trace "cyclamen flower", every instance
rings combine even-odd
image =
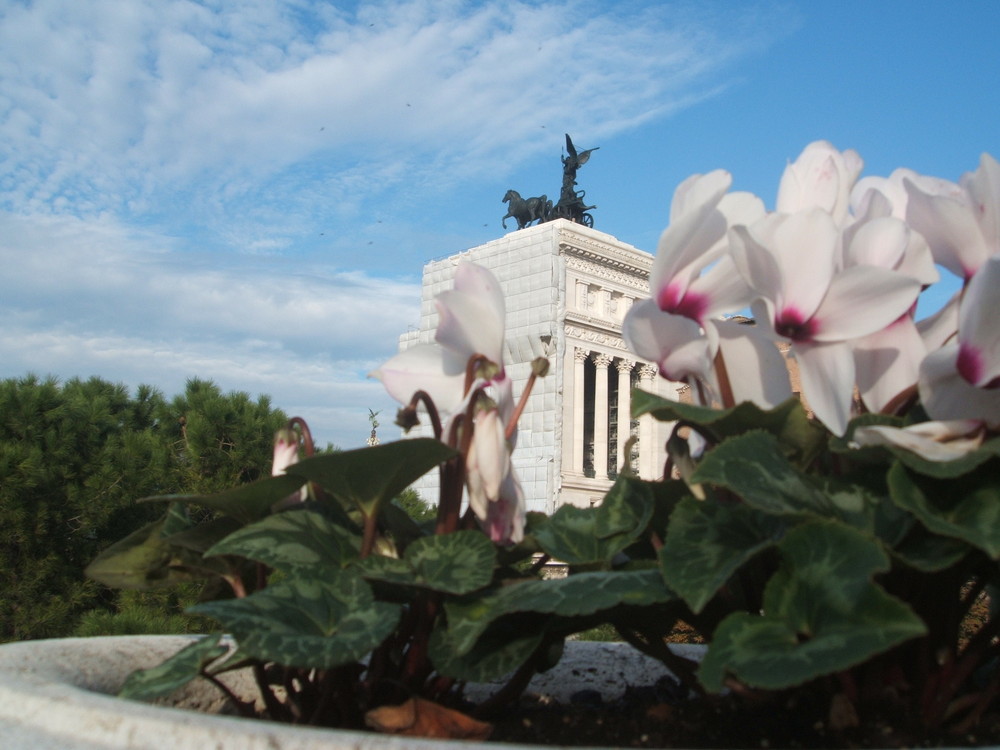
[[[749,227],[737,227],[730,231],[732,255],[741,274],[759,296],[753,307],[757,321],[788,342],[799,364],[804,393],[818,419],[837,435],[844,435],[849,417],[856,370],[849,341],[882,329],[904,314],[916,299],[921,284],[913,278],[885,268],[858,266],[837,270],[840,231],[831,214],[814,207],[794,214],[773,214]]]
[[[516,543],[522,540],[527,505],[509,458],[514,442],[506,438],[506,422],[513,413],[512,383],[503,366],[505,304],[498,280],[488,269],[463,261],[456,270],[454,288],[438,295],[435,302],[440,317],[434,343],[418,345],[399,353],[372,374],[382,381],[390,395],[403,403],[409,403],[416,391],[425,391],[438,408],[451,414],[445,433],[451,433],[454,421],[467,410],[471,399],[479,399],[484,388],[490,389],[494,399],[491,406],[479,409],[471,425],[462,425],[461,429],[473,429],[465,467],[465,475],[470,507],[494,542]],[[489,366],[476,368],[477,374],[466,393],[468,363],[475,356],[485,357]]]
[[[288,427],[284,427],[276,432],[273,445],[272,476],[278,476],[286,474],[288,468],[299,461],[299,437],[295,430]],[[309,495],[308,484],[304,483],[300,490],[286,498],[286,502],[303,502],[307,500]]]
[[[434,343],[418,344],[396,355],[371,374],[382,382],[389,394],[402,403],[408,403],[416,391],[422,390],[428,393],[439,410],[452,413],[463,400],[467,366],[471,357],[482,354],[497,370],[488,380],[497,388],[497,399],[504,414],[508,416],[513,407],[511,384],[503,369],[503,351],[505,324],[505,304],[499,282],[488,269],[464,261],[457,267],[453,289],[439,294],[435,299],[439,320]]]
[[[288,467],[298,462],[299,439],[295,431],[286,427],[279,430],[275,435],[273,449],[272,476],[277,476],[285,474]]]
[[[805,147],[795,162],[788,165],[784,171],[780,182],[775,210],[780,213],[794,213],[818,207],[829,214],[838,225],[847,220],[851,191],[865,163],[854,150],[839,151],[827,141],[815,141]]]
[[[857,428],[853,435],[853,443],[858,446],[890,445],[902,448],[919,455],[927,460],[941,462],[955,460],[980,447],[986,437],[982,421],[969,419],[918,423],[904,428],[897,428],[886,426],[870,426]]]
[[[927,356],[921,367],[919,385],[921,400],[927,413],[936,420],[975,419],[982,420],[993,429],[1000,428],[1000,328],[996,320],[996,312],[1000,307],[1000,256],[993,256],[983,264],[969,283],[960,302],[957,339]]]
[[[713,359],[718,348],[718,336],[713,320],[723,313],[737,310],[749,303],[749,288],[735,270],[727,255],[726,232],[728,224],[754,221],[765,213],[762,202],[748,193],[726,193],[731,183],[731,175],[722,169],[704,175],[693,175],[678,186],[671,205],[670,224],[661,235],[650,278],[652,298],[634,303],[623,324],[623,337],[631,350],[641,357],[656,363],[661,376],[673,381],[699,380],[714,388]]]
[[[964,175],[960,181],[961,192],[956,195],[952,191],[928,192],[925,185],[904,181],[908,196],[906,215],[909,223],[926,238],[937,262],[968,282],[988,258],[1000,253],[1000,165],[990,154],[983,154],[977,171]]]

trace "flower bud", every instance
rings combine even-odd
[[[277,476],[285,474],[288,467],[298,462],[299,438],[295,430],[286,426],[275,433],[271,476]]]

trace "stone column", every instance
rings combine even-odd
[[[576,285],[576,308],[581,311],[585,311],[589,308],[588,299],[589,286],[581,280],[577,280]]]
[[[639,474],[642,479],[652,480],[658,478],[659,471],[655,466],[657,451],[657,447],[655,443],[655,421],[651,415],[646,414],[639,418]],[[654,392],[654,385],[657,369],[654,365],[644,364],[639,367],[640,382],[638,387],[650,393]]]
[[[615,363],[618,371],[618,402],[617,406],[618,420],[617,447],[616,451],[617,469],[620,473],[623,466],[627,466],[628,458],[624,453],[625,444],[630,435],[630,399],[631,371],[635,363],[624,359],[617,359]]]
[[[605,354],[599,353],[593,356],[593,361],[596,367],[595,380],[594,427],[594,461],[595,477],[599,479],[608,479],[608,451],[609,429],[608,394],[608,368],[613,358]]]
[[[585,407],[584,364],[589,355],[588,351],[576,347],[574,352],[573,407],[573,415],[571,428],[573,450],[572,457],[572,471],[582,476],[584,469],[584,423]],[[564,425],[564,436],[566,431]]]

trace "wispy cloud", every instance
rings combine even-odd
[[[29,369],[66,375],[96,372],[130,382],[152,382],[171,389],[186,376],[216,377],[224,386],[269,391],[279,404],[328,404],[330,439],[349,444],[364,434],[366,408],[381,396],[362,374],[394,350],[396,337],[418,318],[420,262],[463,247],[447,225],[457,216],[454,189],[515,170],[538,152],[558,153],[564,131],[585,132],[595,143],[711,95],[726,85],[734,63],[789,28],[781,8],[764,4],[736,12],[727,4],[545,2],[407,0],[346,4],[301,0],[237,0],[221,3],[180,0],[36,0],[0,8],[0,264],[0,310],[6,322],[0,345],[3,376]],[[394,278],[373,275],[375,246],[382,269],[396,269]]]

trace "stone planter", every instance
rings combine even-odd
[[[161,706],[117,699],[114,695],[130,671],[155,665],[191,640],[182,636],[127,636],[22,642],[0,646],[0,746],[5,750],[95,750],[112,748],[161,750],[168,747],[182,750],[314,750],[337,748],[360,750],[428,750],[441,742],[344,731],[297,727],[224,715],[226,703],[217,689],[203,680],[194,682]],[[660,663],[650,660],[622,643],[570,642],[559,666],[534,678],[528,690],[562,700],[580,689],[595,688],[610,698],[618,697],[627,684],[651,683],[667,671]],[[225,675],[226,684],[242,697],[254,696],[256,688],[248,672]],[[467,691],[475,701],[489,695],[496,686],[475,685]],[[698,655],[701,646],[680,646],[685,655]],[[487,747],[489,743],[463,743],[462,747]]]

